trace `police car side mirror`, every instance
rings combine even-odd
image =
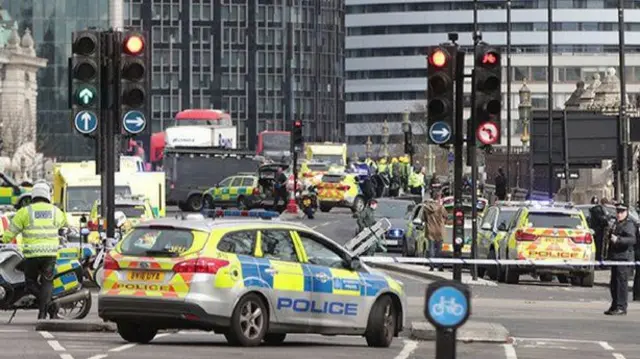
[[[504,223],[500,223],[497,228],[499,232],[500,231],[507,231],[507,227],[505,223],[503,222]]]
[[[362,264],[359,258],[355,257],[349,260],[348,267],[351,270],[358,270],[362,268]]]

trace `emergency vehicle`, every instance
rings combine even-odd
[[[102,319],[116,323],[119,335],[125,340],[134,343],[149,343],[161,329],[198,329],[223,334],[231,345],[257,346],[263,343],[280,344],[289,333],[315,333],[327,335],[349,335],[364,336],[369,346],[387,348],[403,329],[407,307],[404,284],[369,267],[343,247],[320,233],[302,224],[266,219],[278,216],[277,212],[217,210],[215,216],[256,217],[263,218],[168,218],[139,223],[107,256],[104,263],[105,274],[98,301],[99,315]]]
[[[346,164],[348,153],[346,143],[339,143],[325,142],[323,143],[305,143],[304,148],[306,160],[312,160],[318,162],[325,162],[329,164],[332,171],[346,171]]]
[[[595,243],[593,237],[593,232],[589,227],[583,213],[570,203],[546,201],[527,201],[514,216],[507,227],[506,239],[500,242],[498,259],[515,260],[530,260],[534,262],[560,262],[557,267],[549,265],[542,266],[528,265],[500,265],[498,279],[511,284],[518,284],[521,274],[532,274],[539,277],[541,281],[550,282],[555,274],[560,282],[587,287],[592,287],[594,282],[594,266],[588,263],[595,260]],[[560,264],[564,261],[571,261],[574,265],[585,261],[585,265],[575,265],[567,266]]]
[[[349,208],[354,213],[362,211],[366,205],[365,198],[360,187],[357,174],[337,172],[330,172],[323,175],[320,183],[316,185],[317,191],[317,196],[321,212],[328,212],[333,208]]]

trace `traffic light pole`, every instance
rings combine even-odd
[[[463,207],[462,188],[464,158],[464,133],[463,129],[464,125],[463,115],[464,105],[464,63],[465,55],[464,51],[457,50],[456,61],[455,98],[455,118],[454,131],[455,135],[454,148],[454,193],[455,213]],[[461,258],[462,250],[464,243],[464,221],[460,222],[454,217],[454,225],[453,246],[454,250],[453,257],[457,259]],[[453,280],[461,281],[462,271],[462,264],[453,264]]]
[[[476,108],[475,69],[471,72],[472,92],[471,97],[472,102],[471,111],[471,120],[467,124],[468,129],[467,134],[467,140],[468,156],[471,167],[471,187],[472,193],[471,197],[472,207],[472,246],[471,250],[472,259],[477,259],[477,200],[477,193],[478,171],[477,154],[476,137],[475,130],[477,122],[476,117]],[[473,42],[474,40],[473,52],[475,57],[477,45],[482,38],[478,31],[478,1],[474,0],[473,17],[474,21],[474,25]],[[475,262],[471,269],[472,278],[475,282],[478,278],[477,272],[478,268]]]
[[[103,131],[100,135],[104,144],[104,170],[101,177],[102,186],[105,191],[105,201],[106,209],[105,213],[106,223],[106,238],[114,238],[115,234],[115,192],[116,152],[115,143],[117,134],[115,130],[118,120],[120,92],[119,83],[119,54],[115,49],[115,45],[119,38],[118,33],[112,31],[104,32],[104,37],[105,51],[103,60],[104,66],[104,75],[102,85],[104,93],[106,93],[107,103],[103,103],[103,111],[105,116],[101,123]]]

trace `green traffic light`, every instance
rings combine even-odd
[[[94,104],[97,96],[95,87],[90,86],[83,86],[77,89],[75,93],[76,103],[85,106],[90,106]]]

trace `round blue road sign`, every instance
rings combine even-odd
[[[433,123],[429,129],[429,137],[433,143],[438,144],[442,144],[446,143],[450,140],[451,136],[451,127],[448,123],[440,121]]]
[[[96,131],[98,127],[98,119],[94,112],[88,111],[80,111],[75,115],[74,120],[74,126],[79,133],[86,134],[90,134]]]
[[[456,327],[462,324],[468,316],[469,306],[467,297],[460,289],[453,286],[444,285],[432,292],[427,301],[428,311],[429,315],[436,325],[449,328]]]
[[[130,111],[125,114],[122,119],[123,123],[123,127],[125,131],[131,134],[137,134],[141,132],[145,129],[146,125],[146,119],[143,113],[139,111]]]

